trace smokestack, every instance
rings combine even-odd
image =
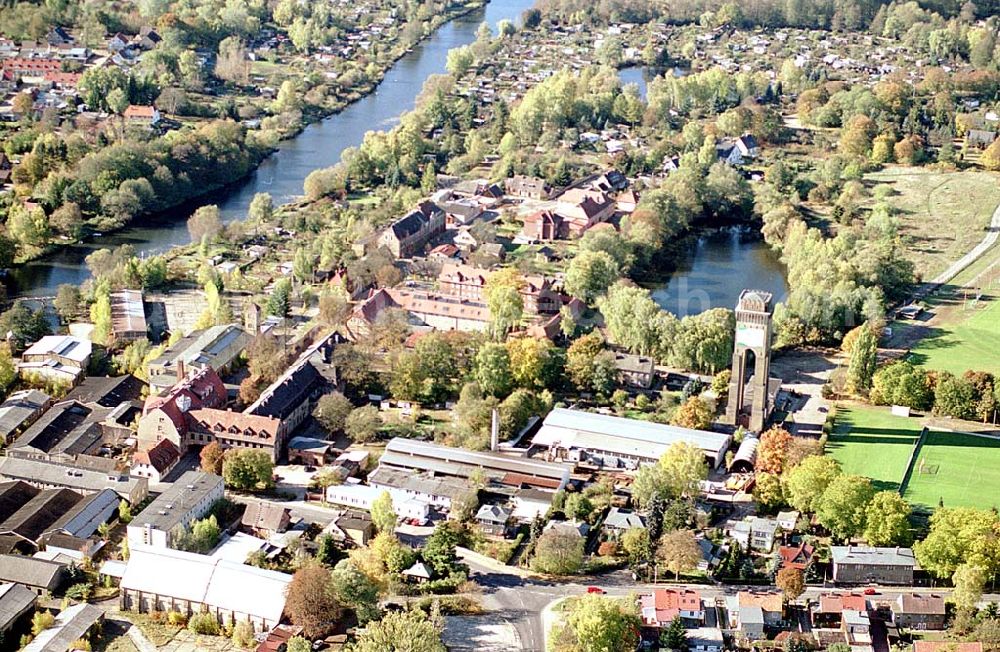
[[[177,381],[180,382],[185,379],[185,365],[183,359],[178,358],[177,363]]]
[[[494,408],[491,415],[490,449],[491,451],[496,452],[498,448],[499,438],[499,425],[498,410]]]

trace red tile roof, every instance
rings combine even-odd
[[[155,446],[144,451],[137,451],[133,457],[133,463],[147,465],[151,466],[161,473],[170,468],[179,458],[180,454],[176,446],[169,439],[161,439]]]
[[[691,590],[680,591],[671,589],[667,590],[654,590],[652,594],[641,595],[640,600],[644,620],[649,624],[660,625],[669,623],[679,616],[681,611],[690,612],[702,611],[702,600],[699,592]]]
[[[824,594],[820,596],[818,612],[823,613],[840,613],[846,610],[850,610],[862,612],[867,610],[865,595],[857,594],[836,593],[834,594]]]

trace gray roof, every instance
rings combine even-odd
[[[50,398],[46,393],[32,389],[16,392],[0,405],[0,435],[8,437],[13,433],[39,410],[49,402]]]
[[[640,515],[630,511],[612,507],[609,512],[605,520],[605,526],[611,528],[624,530],[644,527],[645,523]]]
[[[187,471],[137,515],[129,525],[135,527],[149,527],[168,532],[178,525],[186,525],[190,516],[188,507],[199,503],[206,496],[218,490],[223,485],[223,477],[200,471]]]
[[[0,631],[8,628],[22,615],[34,607],[36,599],[36,594],[28,588],[20,584],[8,583],[0,585]]]
[[[106,408],[87,406],[75,401],[63,401],[53,406],[33,424],[12,444],[11,449],[15,451],[29,449],[50,455],[64,454],[69,455],[88,454],[101,444],[104,437],[99,424],[110,411]]]
[[[52,525],[49,531],[60,531],[75,537],[86,538],[95,533],[101,524],[108,521],[117,510],[120,500],[118,495],[113,489],[106,489],[86,496]]]
[[[762,607],[758,605],[748,605],[739,607],[739,620],[741,625],[748,624],[764,624],[764,616]]]
[[[472,486],[464,480],[452,477],[434,477],[427,475],[383,466],[379,466],[367,479],[370,486],[390,487],[413,493],[423,494],[428,496],[447,497],[451,499],[456,499],[470,490]]]
[[[652,373],[655,365],[654,361],[651,357],[635,355],[621,352],[615,352],[615,367],[621,371],[636,373]]]
[[[20,583],[30,587],[35,587],[50,590],[56,589],[61,580],[64,565],[59,563],[22,555],[14,555],[6,554],[0,556],[0,581]]]
[[[622,454],[650,460],[658,460],[671,444],[681,441],[697,446],[714,459],[728,448],[731,437],[727,435],[640,420],[618,417],[556,407],[547,415],[541,428],[531,442],[535,445],[544,446],[559,445],[567,448],[602,451],[614,454]]]
[[[835,564],[867,565],[874,566],[896,566],[915,567],[915,560],[913,550],[909,548],[882,548],[859,546],[832,546],[831,551],[832,558]]]
[[[7,456],[0,460],[0,477],[9,480],[22,480],[31,484],[70,488],[88,493],[100,491],[106,488],[112,488],[121,497],[131,500],[134,495],[140,497],[145,495],[148,482],[145,478],[131,477],[118,473],[110,474],[103,471],[80,468],[52,462],[18,458]]]
[[[24,648],[22,652],[67,652],[76,641],[84,637],[96,623],[103,619],[104,613],[102,609],[92,604],[82,603],[64,609],[57,617],[53,626],[41,632]]]
[[[239,324],[226,324],[193,331],[174,344],[165,349],[162,354],[149,364],[153,367],[162,367],[166,369],[177,365],[178,360],[182,360],[185,365],[210,365],[217,370],[233,361],[229,357],[219,358],[230,349],[237,352],[246,348],[252,338]],[[156,384],[166,382],[171,387],[177,378],[160,374],[150,379]]]
[[[499,505],[483,504],[476,513],[475,519],[479,521],[483,521],[496,524],[504,524],[511,518],[511,511]]]
[[[569,476],[569,468],[565,465],[546,462],[523,457],[515,457],[492,452],[473,451],[403,438],[394,438],[387,445],[385,451],[380,459],[380,465],[387,465],[460,477],[467,477],[476,469],[495,474],[516,474],[521,476],[536,477],[565,483]]]

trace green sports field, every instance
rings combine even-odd
[[[1000,375],[1000,346],[996,346],[1000,338],[1000,300],[995,299],[987,302],[980,302],[977,308],[963,309],[961,314],[955,313],[956,322],[932,329],[930,334],[912,348],[910,356],[911,361],[928,369],[948,371],[958,375],[968,370],[985,371]]]
[[[966,506],[984,508],[1000,506],[1000,440],[991,438],[959,433],[931,431],[923,444],[904,497],[913,504],[933,509],[938,507],[940,500],[947,507]]]
[[[827,452],[838,461],[846,473],[870,477],[878,490],[897,490],[902,479],[914,444],[922,428],[918,420],[894,416],[886,409],[856,406],[840,406],[838,410],[834,429],[827,443]]]

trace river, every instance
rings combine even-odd
[[[785,299],[788,291],[785,268],[774,251],[762,240],[759,234],[751,230],[734,227],[715,230],[686,238],[670,248],[666,255],[672,258],[674,269],[668,280],[649,285],[654,300],[662,307],[680,317],[699,313],[712,308],[734,308],[741,291],[746,288],[764,290],[773,293],[775,303]]]
[[[446,57],[449,50],[475,41],[477,27],[485,20],[495,29],[500,19],[518,21],[523,11],[532,7],[535,0],[491,0],[486,7],[448,22],[393,65],[375,91],[325,120],[309,125],[296,137],[281,142],[276,152],[264,161],[256,171],[241,182],[203,199],[203,203],[217,203],[226,222],[244,218],[254,195],[259,192],[270,192],[276,204],[289,202],[302,194],[303,182],[311,171],[336,164],[345,148],[359,145],[367,131],[388,129],[397,123],[402,113],[413,108],[416,97],[428,76],[446,72]],[[185,221],[195,206],[189,206],[160,216],[138,220],[131,226],[118,232],[65,248],[11,271],[7,281],[10,296],[51,296],[60,284],[79,285],[90,276],[83,259],[94,250],[131,243],[142,254],[159,253],[177,245],[190,243]]]

